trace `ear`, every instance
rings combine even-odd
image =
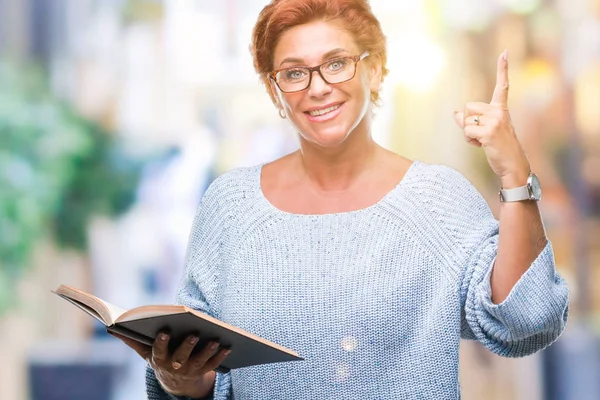
[[[279,89],[275,83],[272,79],[268,79],[269,85],[269,89],[272,96],[272,99],[277,109],[279,110],[283,109],[283,107],[281,101],[281,93]]]
[[[380,90],[382,81],[382,67],[380,59],[376,58],[369,63],[370,75],[370,88],[371,92],[377,92]]]

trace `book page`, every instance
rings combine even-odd
[[[127,310],[112,304],[104,300],[98,299],[100,301],[106,306],[110,313],[112,317],[113,321],[115,321],[122,315],[127,312]]]
[[[84,311],[102,323],[106,325],[111,325],[104,321],[102,317],[97,311],[90,307],[78,301],[60,294],[57,294],[61,297]]]
[[[112,325],[117,318],[127,311],[106,301],[98,298],[92,295],[77,289],[63,285],[62,284],[54,293],[68,300],[75,305],[97,318],[106,325]]]
[[[186,307],[177,305],[151,305],[147,306],[138,307],[123,313],[114,321],[117,322],[124,322],[166,315],[170,315],[183,313],[187,312]]]

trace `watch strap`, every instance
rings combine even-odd
[[[510,189],[501,189],[499,192],[499,197],[501,202],[513,202],[526,200],[530,200],[530,194],[527,185],[519,187]]]

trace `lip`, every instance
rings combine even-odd
[[[341,102],[333,102],[325,105],[313,107],[308,109],[303,112],[308,113],[310,113],[308,112],[319,110],[328,108],[339,104],[343,104],[345,102],[339,101]]]
[[[329,121],[337,117],[341,112],[345,106],[345,102],[338,102],[336,103],[332,103],[329,105],[311,109],[311,110],[317,110],[327,108],[336,105],[340,106],[336,109],[326,114],[318,116],[311,116],[308,111],[304,112],[307,118],[310,122],[316,123],[320,123],[324,122]]]

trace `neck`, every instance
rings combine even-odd
[[[318,190],[330,192],[347,190],[362,177],[367,174],[372,167],[377,154],[383,150],[372,138],[369,130],[359,125],[340,146],[327,148],[301,140],[301,147],[298,153],[301,168],[310,184]]]

